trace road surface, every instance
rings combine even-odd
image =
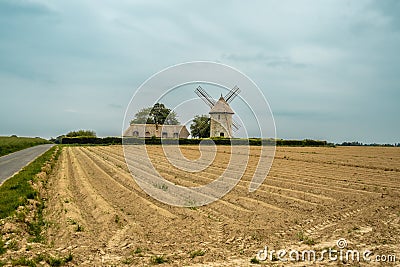
[[[0,185],[6,180],[11,177],[16,173],[20,171],[20,170],[46,151],[55,144],[45,144],[43,145],[39,145],[22,150],[0,157]]]

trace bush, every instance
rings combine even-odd
[[[80,130],[76,131],[72,131],[66,134],[68,135],[65,136],[70,137],[96,137],[96,135],[95,131],[89,130]]]

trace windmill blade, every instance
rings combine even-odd
[[[225,101],[228,103],[232,102],[232,100],[242,91],[238,88],[240,87],[235,86],[232,90],[230,90],[228,94],[224,97]]]
[[[216,101],[200,86],[199,86],[195,89],[195,93],[208,105],[212,108],[215,105]]]
[[[232,120],[232,127],[234,132],[238,131],[241,126],[238,122],[233,119]]]

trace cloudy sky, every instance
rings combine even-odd
[[[278,137],[295,139],[312,138],[336,142],[353,141],[388,143],[400,142],[400,104],[400,1],[393,0],[361,1],[328,0],[318,1],[195,1],[44,1],[0,0],[0,85],[1,89],[0,108],[0,135],[10,135],[54,137],[75,129],[94,129],[99,136],[120,135],[125,111],[134,92],[147,78],[164,68],[177,63],[200,60],[220,62],[237,68],[253,79],[261,89],[269,102],[275,119]]]

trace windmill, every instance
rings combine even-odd
[[[231,89],[225,97],[221,96],[218,100],[213,99],[200,85],[195,90],[195,92],[211,109],[209,113],[211,120],[210,137],[232,137],[232,130],[236,132],[240,127],[239,123],[235,122],[232,117],[234,113],[232,109],[230,108],[229,103],[231,103],[241,91],[236,85],[232,90]]]

